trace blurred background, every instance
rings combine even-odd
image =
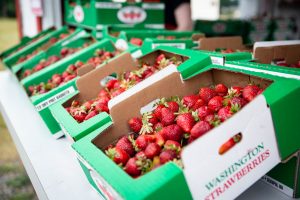
[[[191,0],[191,5],[192,17],[194,24],[194,29],[203,32],[207,36],[220,36],[239,35],[243,37],[244,43],[251,44],[255,41],[274,40],[300,39],[300,0]],[[0,0],[0,52],[19,42],[21,37],[26,36],[33,36],[42,30],[52,26],[60,27],[63,25],[64,17],[67,17],[63,10],[65,5],[63,0]],[[13,199],[37,199],[36,195],[20,159],[17,152],[16,148],[1,116],[0,118],[0,200]],[[69,0],[68,3],[70,4],[76,0]],[[4,69],[0,62],[0,70]]]

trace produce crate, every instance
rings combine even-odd
[[[3,60],[4,64],[9,68],[12,68],[13,66],[18,64],[19,59],[20,59],[25,56],[27,56],[31,54],[35,54],[31,57],[27,59],[29,60],[32,59],[36,54],[37,53],[41,51],[45,51],[50,48],[53,44],[57,42],[54,38],[58,38],[61,36],[66,36],[66,35],[71,33],[71,29],[70,31],[67,27],[64,27],[60,29],[52,32],[48,34],[47,35],[36,42],[29,45],[25,48],[8,57]],[[62,41],[67,40],[67,37],[64,37],[64,38],[59,41]]]
[[[126,25],[130,27],[134,24],[140,27],[149,28],[155,28],[164,29],[164,3],[146,3],[142,2],[138,3],[123,2],[115,2],[108,0],[87,0],[83,1],[75,0],[65,0],[65,20],[67,24],[78,26],[95,30],[102,30],[105,25],[111,25],[111,24],[123,26]]]
[[[84,100],[89,100],[97,97],[100,90],[105,87],[99,84],[99,82],[108,76],[115,73],[119,74],[123,72],[135,70],[139,68],[138,63],[146,62],[152,65],[155,63],[155,58],[162,53],[168,57],[166,58],[176,57],[176,59],[183,62],[182,64],[177,67],[180,69],[202,62],[204,66],[210,63],[208,56],[195,54],[193,51],[183,50],[170,47],[161,47],[156,50],[137,59],[137,62],[128,54],[119,57],[109,63],[78,79],[77,82],[78,92],[74,93],[73,97],[58,103],[50,108],[53,115],[57,120],[65,133],[72,142],[80,139],[92,131],[100,127],[107,122],[106,118],[108,113],[104,112],[101,112],[95,116],[87,120],[80,123],[73,118],[65,108],[70,106],[75,99],[81,102]],[[155,77],[152,79],[159,79],[160,77],[158,73],[156,73],[148,78]],[[113,98],[117,100],[122,100],[122,94]],[[123,93],[132,90],[137,84]],[[170,66],[168,66],[161,70],[164,71]],[[141,84],[149,78],[144,79],[140,84]]]
[[[199,44],[197,42],[199,38],[204,37],[202,33],[194,31],[181,32],[161,30],[129,30],[120,32],[119,39],[115,43],[126,46],[130,43],[137,46],[140,46],[143,53],[147,53],[151,51],[155,48],[159,46],[171,46],[182,49],[191,49]]]
[[[216,37],[200,38],[198,41],[199,45],[197,49],[199,49],[199,53],[204,53],[208,54],[211,58],[213,64],[222,65],[224,65],[226,61],[245,60],[251,60],[252,56],[251,51],[243,44],[242,37],[238,36],[227,36],[223,37]]]
[[[58,42],[53,46],[48,49],[47,51],[43,51],[33,58],[25,62],[19,64],[12,67],[12,71],[17,75],[18,79],[29,79],[33,72],[34,71],[34,73],[42,73],[42,71],[49,67],[50,67],[55,63],[59,61],[62,61],[72,54],[76,53],[80,51],[95,42],[95,39],[89,34],[84,30],[80,30],[76,31],[72,34],[65,40]],[[43,67],[41,70],[38,71],[33,70],[36,68],[40,66],[37,66],[48,61],[52,59],[53,57],[57,58],[56,60]],[[65,56],[63,51],[66,49],[68,49],[72,52],[67,52]],[[31,70],[30,71],[32,72],[25,76],[22,75],[27,71]]]
[[[49,91],[49,92],[35,96],[30,97],[33,104],[54,137],[58,138],[62,136],[61,128],[53,117],[50,112],[50,106],[56,103],[69,95],[76,94],[77,88],[75,83],[77,78],[75,78],[64,84]],[[97,49],[103,49],[112,52],[116,50],[113,44],[110,40],[104,40],[91,45],[90,47],[86,48],[81,51],[74,54],[63,60],[53,64],[50,68],[46,68],[46,69],[40,72],[34,74],[27,79],[21,80],[21,82],[28,93],[29,86],[36,85],[42,82],[46,82],[55,74],[62,73],[67,69],[69,65],[74,64],[78,61],[86,62],[90,58],[92,57]]]
[[[54,31],[55,29],[56,28],[52,27],[41,32],[33,37],[28,37],[26,36],[21,39],[20,43],[6,50],[1,53],[0,54],[0,58],[3,59],[13,55],[14,54],[19,51],[31,44],[34,43],[42,38],[48,34]]]
[[[187,79],[182,80],[180,72],[175,70],[156,82],[149,81],[136,87],[135,91],[128,92],[126,100],[111,102],[110,109],[111,121],[107,114],[105,118],[110,122],[71,145],[77,153],[78,159],[89,181],[105,199],[156,199],[160,198],[189,199],[213,199],[217,198],[228,199],[233,199],[253,184],[282,160],[286,159],[300,149],[299,138],[300,126],[295,126],[300,108],[298,104],[298,97],[300,93],[300,82],[296,80],[260,73],[245,70],[213,65],[203,69],[196,65],[185,70],[191,72]],[[107,156],[103,151],[108,145],[130,132],[127,123],[132,117],[139,116],[142,108],[160,97],[182,96],[198,92],[200,86],[209,86],[213,84],[223,83],[228,86],[237,85],[244,86],[250,82],[261,85],[265,90],[253,100],[232,117],[196,140],[183,149],[181,154],[184,168],[180,168],[173,162],[169,162],[144,175],[134,179],[127,174]],[[220,147],[237,133],[242,135],[240,142],[224,154],[220,155],[218,151]],[[285,115],[282,115],[282,110],[285,110]]]

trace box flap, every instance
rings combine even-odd
[[[292,64],[297,63],[300,59],[300,44],[294,44],[292,45],[275,46],[267,47],[256,47],[254,50],[254,55],[253,53],[254,58],[258,60],[260,63],[269,64],[275,59],[280,59],[284,58],[288,64]]]
[[[214,51],[218,48],[238,49],[241,50],[245,49],[242,39],[240,36],[234,36],[230,37],[217,37],[205,38],[201,38],[199,41],[199,49],[204,50]]]

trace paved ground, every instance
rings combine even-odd
[[[37,199],[35,192],[28,177],[20,159],[14,144],[9,134],[1,115],[0,116],[0,179],[0,200],[32,200]],[[16,20],[14,19],[6,19],[0,18],[0,52],[8,48],[13,45],[18,43],[18,36]],[[2,64],[0,61],[0,70],[4,70]]]

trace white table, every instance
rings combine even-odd
[[[0,109],[27,172],[39,198],[40,199],[66,200],[70,199],[75,200],[86,200],[101,199],[100,195],[90,186],[79,165],[67,139],[63,138],[56,140],[53,138],[37,112],[35,110],[25,92],[21,87],[17,80],[8,70],[0,72]],[[291,198],[262,182],[260,180],[241,195],[238,199],[265,199],[282,199],[286,200]]]

